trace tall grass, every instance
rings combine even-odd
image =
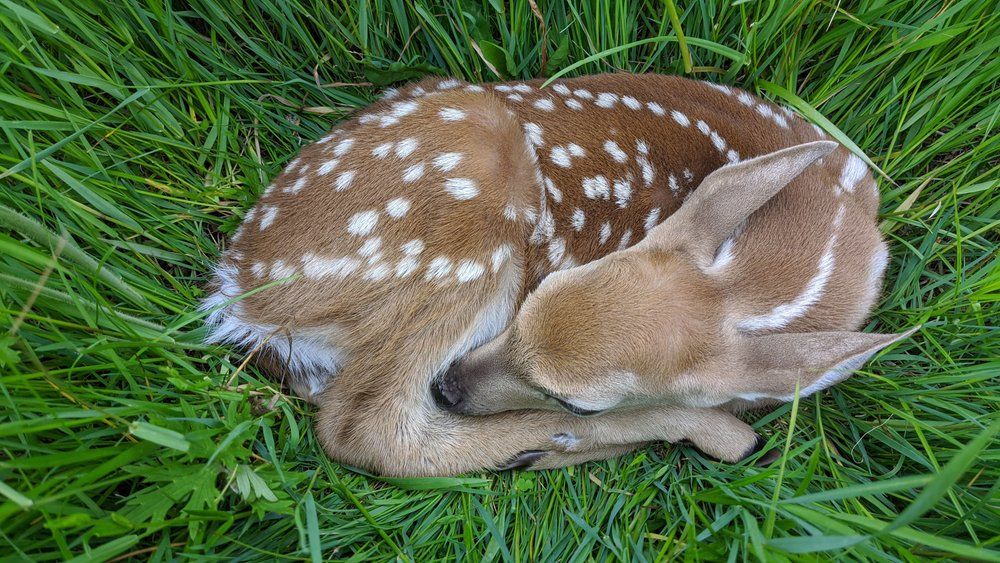
[[[798,559],[818,556],[860,560],[1000,559],[1000,415],[998,167],[1000,163],[1000,14],[991,0],[830,2],[817,0],[549,1],[501,0],[448,2],[385,0],[307,4],[299,0],[94,1],[0,0],[0,558],[42,560],[144,558],[428,560],[458,557],[480,560]],[[570,75],[615,70],[680,74],[734,84],[796,107],[844,141],[855,143],[884,172],[882,220],[893,251],[886,289],[869,328],[890,331],[923,323],[923,329],[832,390],[778,409],[755,423],[786,456],[768,469],[715,463],[684,447],[653,447],[618,460],[541,473],[479,474],[459,478],[378,480],[327,461],[311,432],[312,410],[242,364],[240,353],[200,345],[203,330],[193,308],[217,250],[273,174],[306,143],[370,100],[387,84],[432,73],[481,80],[550,76],[569,68]]]

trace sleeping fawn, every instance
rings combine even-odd
[[[864,162],[791,112],[733,88],[668,76],[609,74],[557,81],[543,90],[539,81],[477,85],[435,78],[394,91],[300,152],[248,213],[216,268],[213,291],[204,302],[212,342],[234,343],[252,351],[259,365],[319,407],[316,432],[331,458],[387,475],[446,475],[484,468],[555,467],[618,455],[651,440],[688,440],[718,460],[739,461],[758,450],[762,439],[732,412],[815,392],[846,377],[873,353],[903,336],[850,333],[860,326],[878,296],[888,255],[875,224],[879,192]]]

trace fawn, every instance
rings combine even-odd
[[[793,113],[731,87],[666,76],[611,74],[560,80],[542,90],[540,81],[472,85],[453,79],[430,79],[393,91],[300,152],[248,213],[216,267],[212,293],[204,300],[210,341],[235,343],[252,350],[264,370],[286,381],[295,393],[319,406],[316,433],[331,458],[385,475],[446,475],[485,468],[562,466],[621,454],[651,440],[689,440],[710,456],[738,462],[761,448],[762,439],[732,411],[822,389],[845,377],[876,351],[903,336],[851,333],[866,317],[879,293],[888,253],[875,224],[879,193],[865,163]]]

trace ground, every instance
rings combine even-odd
[[[555,2],[530,0],[333,2],[311,7],[298,0],[139,2],[0,0],[0,503],[0,559],[186,558],[412,560],[596,560],[845,558],[883,561],[935,558],[1000,559],[1000,415],[998,300],[1000,118],[1000,16],[991,0],[830,2],[649,1]],[[884,294],[867,330],[898,331],[922,323],[920,332],[881,355],[844,384],[762,417],[755,424],[785,455],[770,468],[715,463],[688,448],[656,446],[613,461],[542,473],[473,474],[458,478],[380,480],[326,460],[311,431],[313,410],[244,366],[240,352],[205,346],[197,304],[214,257],[249,205],[296,150],[392,84],[436,73],[477,81],[619,70],[681,74],[739,86],[795,108],[868,157],[881,169],[882,225],[893,254]]]

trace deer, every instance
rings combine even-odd
[[[621,455],[652,441],[689,442],[711,458],[733,463],[767,456],[764,438],[737,416],[744,410],[810,395],[847,377],[875,353],[909,334],[856,333],[878,298],[889,254],[876,226],[879,190],[865,162],[794,112],[736,88],[672,76],[613,73],[583,77],[476,84],[436,76],[393,90],[300,151],[246,214],[217,263],[202,307],[208,328],[206,341],[247,349],[261,369],[316,406],[315,433],[327,454],[338,462],[386,476],[433,476],[493,469],[560,467]]]

